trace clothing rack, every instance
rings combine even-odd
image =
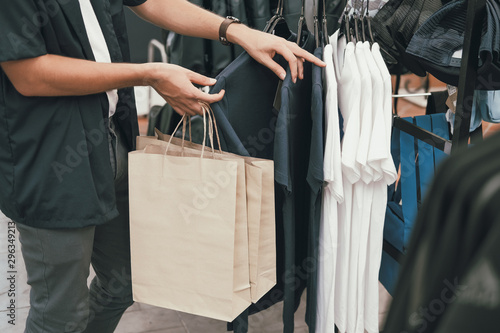
[[[464,41],[463,52],[459,76],[459,80],[456,111],[455,110],[454,135],[451,141],[438,136],[422,128],[399,117],[394,117],[393,126],[427,143],[436,148],[448,153],[453,153],[462,147],[467,146],[470,135],[469,131],[472,109],[472,104],[476,82],[478,63],[479,49],[481,38],[481,32],[485,16],[486,0],[469,0],[468,3]]]
[[[479,48],[481,40],[481,32],[486,13],[486,0],[469,0],[468,3],[464,41],[464,45],[460,71],[454,127],[455,129],[453,137],[452,152],[455,152],[462,147],[467,146],[470,134],[469,132],[474,92],[476,81],[478,65]]]
[[[481,38],[481,31],[485,17],[486,0],[468,0],[468,3],[462,60],[460,69],[456,111],[455,110],[454,134],[452,140],[448,140],[441,137],[397,116],[393,117],[393,126],[406,133],[448,154],[452,154],[464,147],[468,145],[470,134],[469,130],[472,110],[472,104],[476,82],[478,63],[479,49]],[[399,263],[402,263],[403,254],[389,243],[385,241],[383,247],[386,252]]]
[[[438,149],[445,152],[445,153],[450,154],[452,146],[452,142],[441,137],[435,134],[416,125],[396,116],[393,120],[393,126],[401,130]]]

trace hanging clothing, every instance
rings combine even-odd
[[[216,93],[223,89],[226,91],[222,100],[211,105],[217,122],[222,150],[244,156],[250,156],[268,159],[273,159],[274,134],[276,129],[277,116],[273,106],[279,79],[273,72],[264,67],[244,52],[217,76],[217,83],[211,88],[210,93]],[[281,191],[275,191],[276,235],[277,261],[277,285],[256,304],[252,306],[235,320],[234,325],[235,332],[242,333],[248,331],[248,315],[264,310],[283,299],[284,247],[282,210],[277,208],[284,204]],[[280,55],[273,59],[285,68],[286,62]]]
[[[339,245],[336,270],[339,274],[335,281],[336,294],[335,299],[335,322],[340,332],[346,332],[349,328],[353,330],[356,323],[349,322],[348,315],[352,309],[357,310],[354,303],[358,298],[350,299],[351,294],[355,293],[352,283],[357,283],[350,279],[351,274],[350,269],[351,265],[350,260],[352,253],[351,229],[353,206],[353,185],[360,180],[361,171],[356,162],[356,154],[358,147],[360,130],[359,121],[359,114],[361,94],[359,89],[360,85],[360,75],[354,53],[355,47],[352,42],[346,43],[345,37],[337,38],[335,33],[330,40],[331,45],[337,45],[333,53],[335,66],[338,70],[339,96],[339,106],[343,119],[344,133],[341,145],[342,155],[342,171],[344,194],[344,201],[339,207]]]
[[[306,162],[310,159],[311,122],[310,110],[311,106],[312,65],[308,62],[304,62],[304,78],[293,84],[289,68],[281,89],[281,106],[277,118],[274,146],[275,180],[279,186],[275,190],[282,191],[284,199],[282,208],[283,214],[283,225],[285,245],[284,302],[283,316],[284,326],[284,332],[294,332],[294,313],[299,304],[300,297],[305,288],[308,275],[307,262],[308,221],[311,208],[308,201],[307,168]],[[303,31],[304,41],[302,48],[310,52],[314,52],[314,37],[307,31]]]
[[[367,66],[363,49],[364,47],[362,42],[357,42],[354,52],[359,72],[360,84],[357,88],[361,91],[359,111],[359,119],[358,124],[352,123],[359,128],[359,139],[357,147],[354,151],[356,155],[355,162],[360,171],[360,179],[354,183],[353,190],[351,228],[351,244],[349,261],[348,308],[348,313],[347,332],[363,332],[364,305],[363,307],[364,290],[359,287],[363,285],[364,265],[366,262],[366,247],[368,238],[369,226],[369,220],[371,212],[371,202],[373,194],[373,188],[370,184],[373,177],[373,170],[369,164],[368,166],[367,159],[373,124],[372,121],[372,84],[370,72]]]
[[[431,12],[433,14],[413,34],[405,52],[412,57],[424,69],[443,82],[457,87],[461,63],[461,50],[463,50],[468,1],[464,0],[450,2],[438,10]],[[500,27],[500,5],[497,1],[487,0],[485,8],[485,15],[479,48],[479,60],[477,72],[476,89],[491,90],[500,89],[500,64],[498,57],[500,50],[500,37],[499,33]]]
[[[450,0],[393,0],[386,3],[378,12],[374,17],[372,26],[375,40],[379,43],[384,52],[382,53],[386,63],[390,66],[391,73],[397,74],[406,73],[408,69],[419,76],[425,76],[425,71],[417,61],[405,53],[405,50],[417,29],[435,12]]]
[[[323,88],[323,84],[322,79],[323,69],[313,64],[312,73],[312,91],[311,116],[312,122],[309,163],[307,171],[307,181],[310,191],[309,236],[309,242],[308,256],[311,263],[308,267],[309,276],[307,282],[307,294],[306,321],[310,332],[315,332],[316,328],[316,317],[318,300],[317,296],[318,284],[318,273],[319,265],[323,265],[319,262],[320,231],[324,170],[323,172],[324,158],[323,154],[324,150],[324,126],[323,119],[324,115]],[[314,55],[321,60],[323,59],[323,47],[319,47],[314,51]]]
[[[370,152],[368,160],[381,175],[373,181],[373,196],[371,206],[370,226],[367,253],[367,261],[365,271],[364,327],[367,332],[379,332],[379,297],[378,278],[382,255],[383,233],[387,200],[387,186],[395,182],[397,175],[397,171],[394,166],[390,152],[390,148],[392,121],[392,90],[391,77],[387,67],[383,61],[378,43],[374,43],[371,48],[371,56],[367,55],[372,76],[376,77],[373,94],[374,118],[372,136],[370,143]]]
[[[489,251],[493,250],[493,240],[498,237],[498,210],[500,154],[499,134],[455,155],[444,161],[437,173],[419,212],[405,262],[402,269],[384,332],[493,332],[497,331],[497,322],[499,310],[499,279],[498,260],[492,258]],[[472,167],[475,173],[469,173]]]
[[[322,259],[318,274],[318,296],[317,333],[333,332],[336,325],[341,332],[379,332],[379,290],[378,275],[381,262],[383,232],[387,199],[387,186],[395,181],[397,175],[390,152],[392,120],[392,87],[390,74],[382,58],[378,44],[371,45],[367,42],[347,43],[345,36],[339,37],[339,31],[330,37],[331,59],[325,53],[326,71],[326,93],[327,104],[325,119],[327,124],[324,165],[325,187],[323,197],[323,207],[320,234],[320,251]],[[332,104],[338,104],[342,117],[327,108]],[[338,148],[332,153],[332,141],[338,142]],[[335,140],[331,138],[329,132],[334,127]],[[343,136],[339,126],[343,119]],[[329,119],[336,119],[331,128]],[[333,68],[329,71],[330,60]],[[331,158],[336,153],[336,160]],[[336,212],[332,218],[331,212]]]
[[[326,64],[324,81],[325,99],[325,149],[323,170],[325,185],[323,191],[319,243],[318,285],[317,296],[316,333],[323,333],[333,332],[335,325],[335,286],[338,240],[338,204],[342,203],[344,199],[341,164],[340,135],[340,126],[339,122],[337,80],[333,60],[333,46],[329,44],[324,47],[323,59]]]
[[[233,153],[275,160],[276,199],[277,257],[278,285],[248,310],[250,314],[264,309],[284,299],[284,317],[285,331],[294,332],[294,313],[298,306],[309,275],[307,258],[308,254],[309,201],[307,177],[311,135],[311,107],[312,65],[305,62],[304,79],[294,84],[291,80],[289,69],[281,90],[281,106],[279,112],[272,109],[278,83],[278,77],[268,69],[259,64],[245,52],[217,76],[217,83],[210,89],[213,94],[225,88],[226,92],[221,101],[212,105],[218,124],[222,149]],[[313,53],[314,39],[309,32],[303,31],[304,40],[303,47]],[[275,58],[286,69],[286,62],[279,56]],[[297,38],[293,34],[291,39]]]

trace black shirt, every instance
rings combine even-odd
[[[42,228],[75,228],[104,223],[118,214],[115,204],[113,175],[109,160],[109,151],[107,139],[108,103],[105,93],[85,96],[53,97],[26,97],[17,92],[5,73],[0,70],[0,209],[10,218],[19,223]],[[51,54],[81,59],[94,60],[92,51],[83,20],[78,0],[25,0],[5,2],[0,11],[0,62],[30,58]],[[147,0],[91,0],[105,38],[113,62],[129,61],[129,51],[123,6],[132,6],[142,4]],[[132,87],[119,90],[119,101],[115,115],[132,149],[138,132],[137,117]]]

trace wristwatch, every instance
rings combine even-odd
[[[223,22],[221,24],[219,30],[219,41],[224,45],[231,45],[231,43],[227,40],[226,33],[228,28],[230,24],[235,23],[241,24],[241,21],[235,17],[231,16],[227,16]]]

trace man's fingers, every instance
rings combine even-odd
[[[298,58],[297,66],[298,68],[298,76],[301,81],[304,77],[304,59],[302,58]]]
[[[189,74],[189,78],[192,83],[198,84],[204,86],[211,86],[215,84],[216,82],[216,80],[212,78],[205,76],[195,72],[190,72]]]
[[[292,80],[295,83],[297,79],[298,69],[298,64],[297,66],[298,61],[296,56],[289,47],[284,46],[278,51],[277,52],[282,55],[289,64],[290,72]]]
[[[199,102],[204,102],[209,104],[214,103],[219,101],[223,98],[225,91],[223,90],[216,94],[211,94],[203,93],[202,91],[198,90],[199,93],[183,105],[179,105],[176,109],[181,116],[184,112],[185,113],[192,116],[197,115],[203,115],[203,110]]]
[[[314,55],[299,47],[297,44],[290,42],[293,45],[290,47],[294,48],[292,50],[295,55],[300,58],[302,58],[306,61],[308,61],[320,67],[325,67],[326,65],[325,63],[315,56]]]
[[[226,90],[221,90],[221,91],[215,94],[210,94],[199,91],[199,93],[197,97],[198,101],[207,102],[205,103],[211,104],[219,101],[223,98],[225,91]]]

